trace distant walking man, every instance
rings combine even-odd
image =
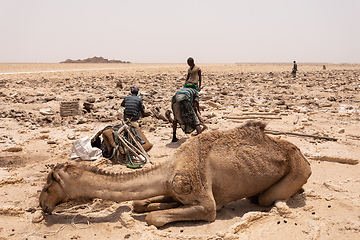
[[[197,89],[200,93],[201,89],[201,82],[202,78],[201,73],[201,69],[197,66],[195,65],[194,60],[191,56],[187,59],[187,63],[189,66],[188,73],[187,77],[185,81],[185,85],[188,84],[195,84],[197,87]]]
[[[293,77],[296,77],[297,68],[297,64],[296,61],[293,61],[294,65],[293,66],[292,73]]]

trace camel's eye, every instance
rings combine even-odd
[[[44,188],[43,191],[44,192],[48,193],[48,188]]]

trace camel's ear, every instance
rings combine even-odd
[[[53,180],[57,182],[62,186],[64,185],[64,183],[60,176],[57,172],[53,171],[52,172],[52,176]]]

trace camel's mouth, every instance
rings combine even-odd
[[[54,208],[50,208],[47,206],[43,206],[45,207],[42,207],[43,212],[48,215],[52,215],[53,209]]]
[[[50,215],[51,215],[55,207],[54,205],[54,207],[50,206],[47,205],[46,202],[42,201],[44,202],[40,201],[39,204],[40,207],[45,214]]]

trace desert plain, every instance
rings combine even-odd
[[[122,99],[129,94],[130,86],[140,86],[144,105],[151,115],[137,121],[145,135],[154,145],[149,154],[153,163],[165,161],[180,145],[193,136],[184,134],[179,128],[178,133],[179,142],[171,143],[172,131],[171,124],[161,117],[171,106],[170,99],[184,83],[188,66],[184,64],[79,64],[0,64],[0,240],[13,239],[209,239],[360,239],[360,64],[307,64],[298,62],[297,77],[291,75],[292,64],[271,64],[249,63],[227,64],[197,64],[202,70],[203,81],[200,96],[201,115],[209,131],[232,129],[252,119],[265,121],[271,137],[286,139],[298,146],[311,164],[312,174],[303,188],[303,192],[296,194],[279,206],[261,207],[244,198],[229,204],[219,211],[214,222],[193,221],[171,223],[159,228],[146,225],[145,214],[132,212],[131,202],[113,202],[96,199],[89,203],[68,202],[60,204],[52,215],[41,216],[38,200],[40,192],[46,181],[46,176],[54,165],[65,162],[92,165],[112,171],[135,171],[121,164],[113,164],[105,158],[89,161],[69,158],[69,151],[74,141],[93,134],[103,127],[119,123],[123,116]],[[79,113],[73,116],[60,116],[60,104],[69,101],[79,102]],[[88,111],[83,109],[83,102],[92,102],[92,108]]]

